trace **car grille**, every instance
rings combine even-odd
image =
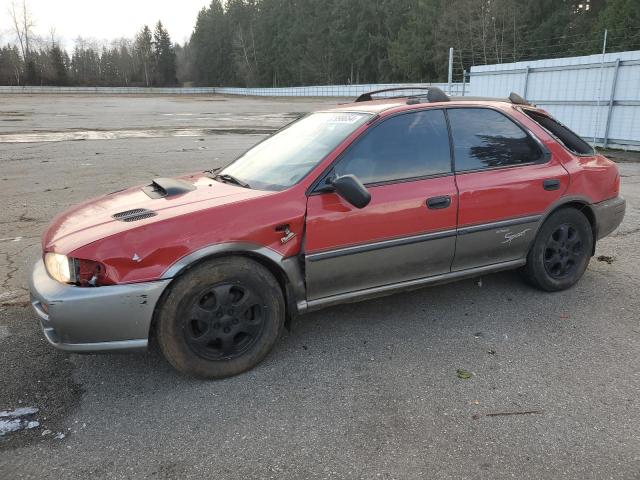
[[[117,213],[111,216],[116,220],[127,222],[131,222],[140,220],[152,217],[157,215],[157,213],[153,211],[146,209],[140,208],[138,209],[134,209]]]

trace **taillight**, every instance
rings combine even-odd
[[[106,276],[106,269],[102,263],[95,261],[74,258],[76,270],[77,285],[84,287],[95,287],[110,284]]]
[[[619,195],[620,191],[621,178],[619,174],[617,174],[614,183],[614,191],[617,197]]]

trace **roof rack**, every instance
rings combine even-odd
[[[444,91],[437,87],[427,86],[429,87],[419,86],[406,86],[402,87],[397,87],[389,88],[368,92],[360,95],[354,102],[364,102],[373,100],[372,96],[377,94],[395,91],[418,90],[426,90],[426,95],[408,96],[411,98],[416,98],[425,96],[429,102],[440,102],[449,101],[449,98]],[[386,97],[389,98],[403,98],[404,96],[398,97]]]
[[[509,102],[518,105],[531,105],[528,101],[521,96],[513,92],[506,98],[480,97],[449,97],[444,91],[437,87],[431,86],[406,86],[404,87],[397,87],[389,88],[368,92],[360,95],[354,102],[364,102],[373,100],[373,95],[395,91],[418,90],[425,90],[425,94],[389,97],[384,98],[408,98],[407,104],[427,103],[438,102],[449,102],[452,98],[456,101],[462,101],[466,100],[471,101],[498,101]]]

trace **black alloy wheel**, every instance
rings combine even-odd
[[[265,305],[256,292],[252,291],[249,287],[238,284],[222,283],[199,292],[187,307],[184,317],[184,333],[187,344],[197,355],[208,360],[217,360],[230,359],[240,356],[252,347],[261,334],[264,327],[264,313]]]
[[[584,244],[579,231],[576,227],[570,224],[564,223],[557,227],[549,237],[546,244],[544,254],[544,265],[546,270],[550,276],[556,279],[560,279],[567,278],[575,269],[580,262],[584,254]]]
[[[591,224],[583,212],[575,208],[565,207],[550,214],[538,231],[535,239],[527,256],[527,263],[523,270],[526,277],[534,286],[546,291],[560,291],[571,287],[583,276],[594,250],[594,234]]]
[[[171,283],[158,308],[155,330],[160,348],[170,364],[182,373],[201,378],[222,378],[236,375],[254,367],[264,359],[275,344],[283,329],[286,311],[282,286],[267,267],[251,259],[239,256],[230,256],[211,259],[197,264],[178,277]]]

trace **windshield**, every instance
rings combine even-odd
[[[369,113],[337,112],[318,112],[302,118],[255,146],[221,172],[221,176],[228,175],[256,189],[279,191],[288,188],[299,181],[350,134],[371,117]]]

